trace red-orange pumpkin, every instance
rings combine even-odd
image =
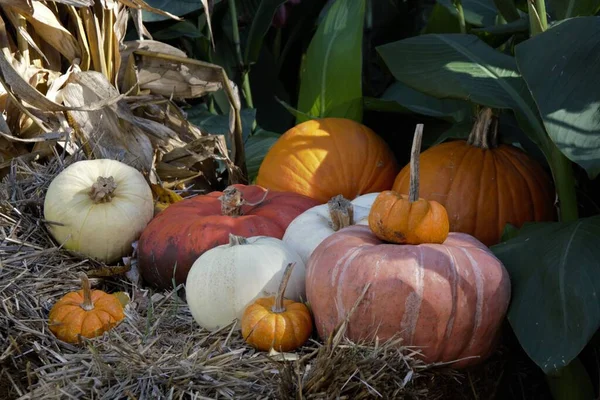
[[[505,268],[487,247],[470,235],[451,232],[444,244],[397,245],[385,243],[378,239],[366,225],[355,225],[343,229],[328,237],[315,250],[307,263],[306,282],[307,299],[311,306],[317,331],[324,341],[338,324],[342,322],[361,295],[366,284],[370,284],[348,324],[346,334],[351,340],[386,340],[397,334],[402,337],[404,345],[418,346],[426,362],[450,362],[469,357],[452,365],[459,368],[478,363],[487,358],[494,350],[510,300],[511,290],[509,276]]]
[[[173,288],[173,276],[176,284],[185,283],[189,270],[198,257],[206,251],[219,245],[229,243],[229,233],[243,237],[260,236],[268,236],[281,239],[289,223],[297,216],[319,203],[308,197],[293,193],[267,191],[260,186],[235,184],[221,192],[217,191],[176,202],[157,215],[144,230],[138,242],[138,265],[142,276],[147,283],[160,288]]]
[[[260,167],[256,181],[258,185],[275,190],[296,192],[313,198],[325,204],[333,197],[339,195],[351,200],[362,194],[377,192],[390,189],[399,168],[392,152],[384,140],[366,126],[349,119],[339,118],[325,118],[304,122],[290,129],[279,138],[266,155]]]
[[[505,225],[509,223],[519,228],[527,221],[550,221],[556,219],[556,211],[554,206],[555,196],[552,179],[537,162],[523,151],[516,147],[496,142],[497,124],[490,109],[485,109],[480,115],[468,140],[457,140],[443,143],[432,147],[421,153],[420,157],[419,196],[428,200],[436,201],[445,207],[450,220],[450,231],[467,233],[474,236],[488,246],[496,244],[500,241]],[[410,183],[410,168],[407,164],[396,177],[392,190],[402,194],[408,194]]]

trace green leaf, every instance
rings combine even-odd
[[[525,224],[517,237],[492,247],[493,252],[503,263],[510,274],[512,285],[512,298],[508,313],[508,319],[521,345],[533,361],[546,373],[552,373],[567,365],[578,355],[600,326],[600,245],[600,215],[565,223],[535,223]]]
[[[206,106],[203,104],[187,110],[188,116],[188,120],[200,128],[204,132],[216,135],[227,135],[229,132],[229,115],[214,114],[207,110]],[[242,109],[241,112],[243,135],[244,140],[249,136],[255,119],[256,110],[252,109]]]
[[[365,7],[365,0],[336,0],[329,10],[325,19],[319,26],[308,48],[305,60],[301,70],[301,80],[298,104],[298,110],[304,113],[320,117],[341,117],[362,121],[362,44]],[[298,118],[297,123],[303,122],[306,118]]]
[[[249,65],[257,61],[263,43],[264,37],[272,23],[273,18],[278,7],[288,0],[262,0],[254,17],[250,29],[245,50],[244,59],[246,65]]]
[[[204,37],[203,33],[199,30],[197,26],[189,21],[182,21],[176,23],[169,27],[152,33],[153,38],[157,40],[169,40],[178,38],[182,37],[195,38],[199,38]]]
[[[433,7],[426,25],[422,32],[423,34],[432,33],[460,33],[460,27],[456,12],[453,13],[444,6],[438,3],[436,3]]]
[[[549,136],[566,157],[577,163],[586,170],[592,180],[600,173],[600,119],[597,114],[600,107],[600,80],[600,63],[598,63],[598,51],[600,47],[600,19],[596,17],[579,17],[561,22],[545,32],[537,35],[516,47],[516,57],[518,66],[536,101]]]
[[[498,11],[493,0],[461,0],[465,19],[468,24],[481,27],[494,24]],[[453,0],[437,0],[437,2],[447,8],[453,15],[457,16],[458,13],[454,5]]]
[[[203,9],[202,0],[146,0],[146,3],[150,6],[177,16],[181,16],[198,10]],[[171,18],[166,16],[146,11],[142,11],[142,17],[144,22],[153,22],[166,20]]]
[[[518,9],[515,4],[515,0],[494,0],[494,3],[499,12],[504,19],[509,22],[514,22],[520,18],[520,14]]]
[[[427,34],[379,46],[377,50],[396,79],[418,91],[440,98],[449,98],[465,100],[493,108],[514,110],[520,124],[536,144],[545,145],[549,140],[540,119],[537,108],[524,81],[519,74],[514,58],[497,51],[475,36],[462,34]]]
[[[281,135],[276,133],[264,130],[259,128],[253,135],[249,136],[245,143],[246,166],[247,166],[249,182],[252,182],[257,175],[261,164],[265,156],[271,147]]]
[[[451,99],[439,99],[416,90],[408,86],[401,82],[394,82],[381,96],[381,102],[396,103],[409,110],[415,113],[456,122],[460,122],[472,116],[472,111],[471,104],[466,101]]]
[[[473,32],[485,32],[496,35],[512,34],[526,32],[529,30],[529,18],[525,16],[515,21],[504,24],[495,25],[472,29]]]
[[[575,17],[582,16],[582,17],[594,15],[600,10],[600,0],[549,0],[550,5],[555,15],[555,19],[560,20]]]

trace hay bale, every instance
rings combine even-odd
[[[309,398],[364,399],[368,398],[445,399],[490,398],[477,395],[484,392],[493,393],[499,376],[497,363],[477,370],[488,371],[475,380],[470,373],[453,371],[444,367],[427,365],[415,358],[415,349],[403,347],[398,338],[376,345],[351,343],[344,336],[343,326],[325,345],[313,339],[297,353],[289,355],[259,353],[246,345],[232,325],[214,333],[198,328],[181,296],[183,288],[178,287],[169,292],[155,292],[130,282],[124,275],[100,276],[91,279],[92,286],[109,292],[126,291],[131,297],[123,323],[103,336],[85,341],[80,347],[58,341],[48,329],[47,318],[50,308],[65,293],[79,288],[78,271],[106,270],[108,266],[70,254],[56,246],[45,227],[42,208],[45,191],[52,179],[74,159],[64,160],[57,157],[42,165],[25,163],[15,158],[10,173],[0,185],[0,363],[0,397],[4,399],[120,398],[143,399],[181,398],[290,399]]]

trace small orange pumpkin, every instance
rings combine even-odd
[[[385,241],[400,244],[444,243],[449,233],[449,219],[446,209],[442,205],[435,201],[419,198],[419,155],[422,138],[423,125],[419,123],[415,132],[411,154],[410,167],[410,191],[408,196],[392,191],[383,191],[376,198],[369,213],[369,227],[378,238]]]
[[[305,304],[283,298],[285,290],[295,263],[289,263],[286,268],[276,296],[274,297],[259,298],[252,304],[247,307],[242,317],[241,323],[242,327],[242,334],[246,342],[252,346],[262,351],[268,351],[272,349],[282,352],[295,350],[306,342],[312,333],[313,329],[312,317],[309,310]]]
[[[82,290],[71,292],[62,297],[52,308],[49,314],[49,329],[57,338],[69,343],[78,343],[81,337],[91,338],[98,336],[111,329],[124,319],[124,313],[123,306],[118,297],[100,290],[91,290],[89,280],[85,273],[81,273]]]

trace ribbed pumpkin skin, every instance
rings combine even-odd
[[[244,237],[261,236],[268,236],[281,239],[289,223],[297,216],[308,209],[318,204],[315,200],[293,193],[270,191],[263,202],[255,206],[242,205],[243,216],[226,216],[221,214],[221,203],[218,198],[223,192],[215,192],[183,200],[171,205],[155,217],[143,232],[138,243],[138,265],[142,276],[148,284],[161,288],[172,288],[173,272],[176,264],[175,278],[176,284],[185,283],[189,270],[198,257],[207,250],[229,242],[229,233]],[[247,201],[254,204],[264,197],[265,189],[255,185],[232,185],[240,190]]]
[[[262,162],[256,181],[258,185],[274,190],[289,191],[306,195],[324,203],[334,196],[340,194],[351,200],[362,194],[377,192],[391,188],[399,168],[392,152],[385,142],[369,128],[352,120],[340,118],[325,118],[323,119],[306,121],[290,129],[276,141]]]
[[[502,144],[492,149],[483,149],[470,145],[465,141],[460,140],[445,143],[429,148],[420,155],[420,179],[419,196],[428,200],[437,201],[446,208],[450,221],[450,231],[470,234],[489,246],[499,243],[506,223],[520,227],[527,221],[550,221],[556,219],[556,212],[554,207],[555,193],[551,178],[538,163],[521,150],[515,147]],[[393,190],[402,194],[408,194],[409,190],[410,171],[408,164],[400,172],[394,181]]]
[[[366,283],[372,283],[350,320],[347,331],[348,337],[353,340],[373,340],[375,333],[381,342],[399,333],[404,340],[403,345],[420,346],[425,362],[450,362],[465,357],[477,357],[452,364],[456,369],[480,363],[494,351],[510,300],[511,290],[509,275],[499,260],[480,242],[466,234],[451,232],[444,244],[396,245],[382,242],[365,226],[354,225],[343,229],[328,237],[316,248],[308,262],[306,280],[307,299],[310,303],[319,335],[324,340],[346,316],[363,291]]]

